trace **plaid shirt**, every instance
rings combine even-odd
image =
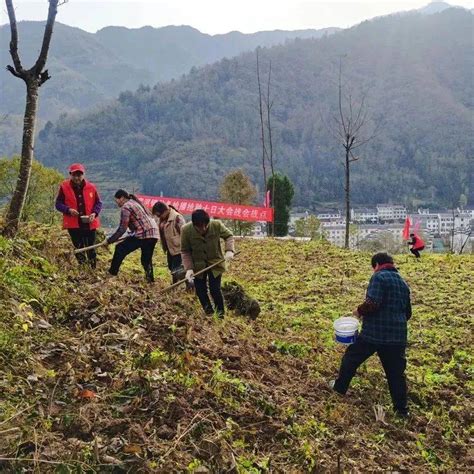
[[[374,273],[370,280],[366,295],[366,302],[359,307],[359,311],[363,316],[363,322],[360,337],[368,342],[376,344],[398,345],[407,343],[407,321],[411,316],[410,290],[407,284],[399,274],[395,267],[387,269],[383,269]],[[364,312],[362,308],[367,309]],[[367,311],[370,306],[371,310]]]
[[[158,239],[159,235],[158,225],[152,216],[146,212],[145,208],[139,203],[130,198],[121,208],[121,218],[119,227],[113,235],[107,239],[110,244],[118,240],[126,231],[128,227],[136,238],[143,239],[151,238]]]

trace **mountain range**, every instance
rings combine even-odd
[[[315,39],[298,39],[260,50],[263,78],[267,77],[270,61],[272,66],[271,90],[273,103],[272,119],[276,167],[289,175],[296,186],[296,202],[302,205],[342,200],[341,160],[343,150],[331,132],[331,121],[337,106],[338,63],[342,61],[344,91],[356,100],[365,94],[369,108],[367,134],[375,133],[371,141],[358,151],[360,158],[353,166],[353,195],[355,202],[372,203],[396,200],[409,204],[452,203],[463,193],[473,197],[472,177],[474,149],[472,137],[473,83],[472,12],[455,8],[428,15],[419,12],[381,17],[342,31]],[[255,53],[251,52],[192,70],[180,79],[120,94],[118,99],[91,113],[67,117],[45,126],[37,145],[37,156],[47,164],[63,169],[67,162],[81,160],[93,166],[104,181],[115,178],[124,186],[133,181],[145,192],[187,197],[216,198],[221,179],[231,169],[244,168],[256,184],[262,183]]]
[[[335,32],[338,28],[328,28],[320,30],[273,31],[244,34],[237,32],[220,35],[210,36],[188,26],[171,26],[160,28],[145,27],[136,29],[120,27],[107,27],[94,34],[56,22],[48,60],[48,68],[53,79],[41,89],[39,113],[40,127],[48,120],[56,120],[63,112],[71,113],[93,108],[117,97],[121,91],[134,90],[141,84],[150,85],[180,77],[194,66],[209,64],[225,57],[231,57],[260,46],[271,46],[296,38],[315,38]],[[20,149],[22,115],[25,100],[23,83],[2,68],[0,84],[0,116],[4,116],[0,123],[0,156]],[[25,67],[34,63],[40,45],[44,29],[44,22],[18,22],[20,51]],[[0,29],[0,60],[2,65],[11,64],[9,52],[10,30],[9,25],[2,25]]]
[[[265,31],[252,34],[243,34],[235,31],[225,34],[210,36],[188,26],[170,26],[159,28],[147,26],[136,29],[110,26],[93,33],[56,22],[48,60],[48,68],[54,79],[42,88],[39,112],[39,130],[49,120],[55,120],[63,113],[71,113],[92,109],[116,98],[119,93],[126,90],[135,90],[140,84],[149,85],[178,78],[194,67],[210,64],[225,57],[229,58],[246,51],[252,51],[258,46],[267,47],[297,38],[315,38],[336,32],[339,28],[312,29],[293,31]],[[12,154],[20,149],[22,117],[24,106],[24,85],[2,68],[0,76],[0,156]],[[44,28],[44,22],[18,22],[21,55],[25,66],[32,64],[38,52]],[[10,29],[8,24],[0,27],[0,60],[3,65],[11,63],[8,47]],[[418,11],[424,14],[437,13],[451,6],[444,2],[433,2]]]

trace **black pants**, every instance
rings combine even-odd
[[[153,238],[145,239],[139,239],[135,237],[129,237],[122,242],[116,245],[113,257],[109,271],[110,274],[117,275],[121,265],[126,256],[136,250],[141,248],[141,263],[145,271],[147,281],[152,282],[154,281],[153,266],[152,259],[155,246],[158,240]]]
[[[415,249],[411,248],[410,251],[416,258],[420,258],[420,251],[424,249],[425,248]]]
[[[75,248],[78,249],[90,246],[95,244],[96,236],[96,230],[78,228],[76,229],[68,229],[68,232]],[[96,252],[94,248],[85,252],[77,253],[76,256],[77,261],[81,264],[88,263],[92,268],[96,268]]]
[[[217,313],[222,316],[225,312],[223,295],[221,289],[221,283],[222,275],[215,277],[211,271],[207,271],[201,278],[197,277],[194,282],[196,293],[203,308],[206,314],[212,314],[214,310],[208,295],[208,281],[209,283],[209,291],[213,300]]]
[[[345,395],[351,381],[360,365],[376,352],[379,357],[385,372],[388,383],[394,409],[398,412],[403,414],[407,412],[407,387],[404,373],[406,368],[405,345],[376,345],[363,340],[362,338],[358,338],[355,343],[350,345],[347,349],[343,357],[340,368],[339,376],[334,385],[334,390]]]
[[[180,280],[184,279],[185,275],[184,266],[183,268],[181,254],[172,255],[167,251],[167,264],[172,276],[172,283],[175,283]]]

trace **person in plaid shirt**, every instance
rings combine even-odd
[[[108,273],[114,276],[118,274],[120,267],[125,257],[132,252],[140,248],[141,250],[141,261],[148,282],[154,282],[153,265],[152,260],[154,249],[158,240],[159,233],[158,226],[152,215],[133,194],[129,194],[123,190],[118,190],[114,197],[117,204],[121,209],[121,217],[119,226],[115,233],[107,239],[107,244],[115,243],[126,232],[127,228],[132,232],[125,240],[116,245],[110,268]]]
[[[372,258],[371,262],[374,272],[368,286],[365,301],[352,313],[362,319],[362,330],[356,341],[347,348],[342,360],[337,380],[330,383],[331,388],[340,394],[345,394],[359,366],[376,352],[384,369],[388,383],[394,409],[397,414],[404,417],[408,415],[407,402],[407,387],[404,373],[406,368],[407,322],[411,316],[410,288],[400,275],[394,265],[393,258],[386,253],[377,253]]]

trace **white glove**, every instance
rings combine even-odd
[[[194,281],[194,272],[191,268],[191,270],[187,270],[186,273],[185,277],[188,282],[191,283]]]
[[[225,254],[224,259],[225,257],[225,261],[229,261],[233,259],[234,257],[234,252],[230,251],[226,251]]]

